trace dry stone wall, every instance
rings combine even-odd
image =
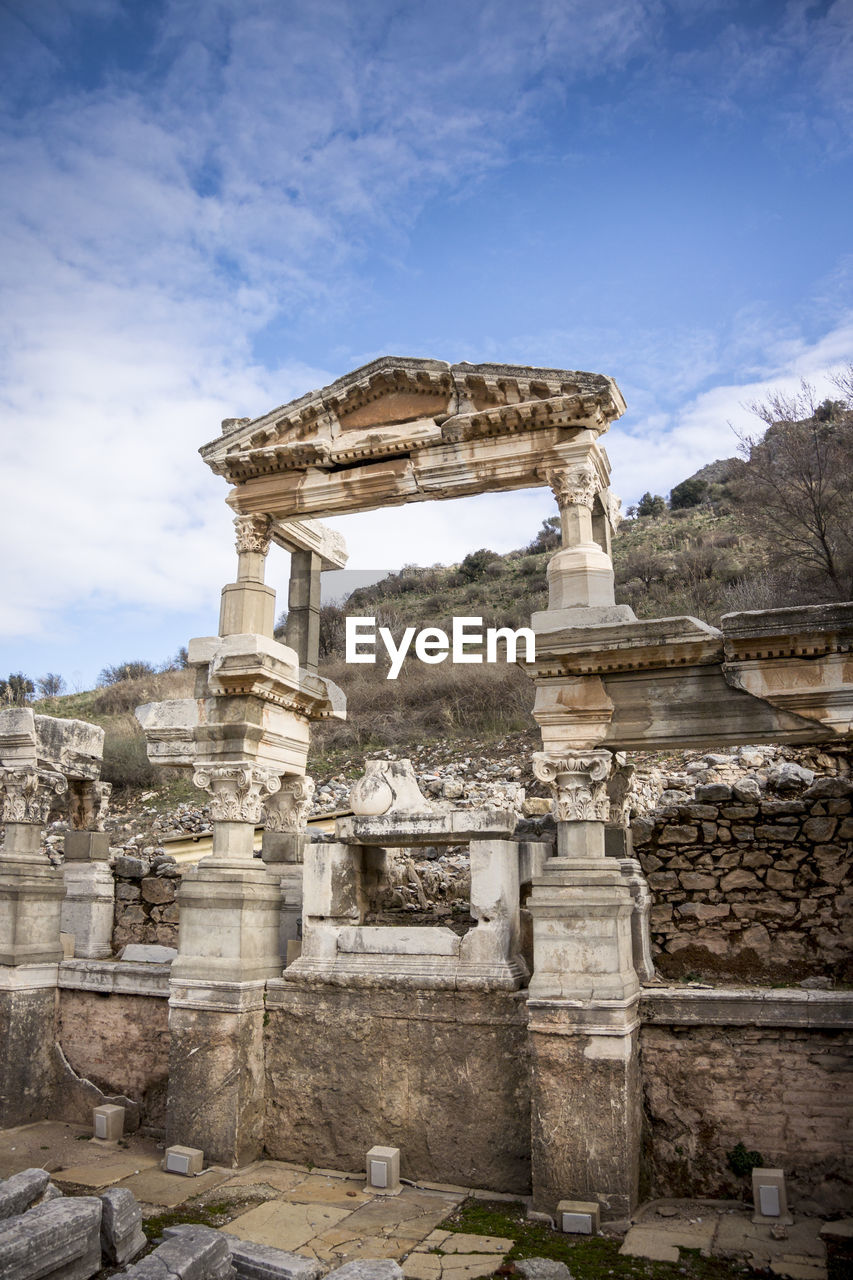
[[[653,895],[651,926],[656,965],[664,977],[706,976],[765,981],[795,981],[811,978],[850,981],[853,977],[848,919],[853,899],[851,868],[853,861],[853,786],[845,777],[825,777],[811,781],[803,771],[786,773],[787,783],[773,792],[761,789],[756,780],[699,785],[689,800],[657,809],[633,822],[635,848]]]
[[[853,1120],[848,1098],[853,1036],[849,1031],[743,1026],[645,1026],[640,1036],[646,1126],[645,1159],[648,1196],[686,1196],[749,1197],[749,1180],[732,1172],[726,1157],[739,1143],[760,1154],[766,1166],[785,1168],[791,1206],[799,1211],[842,1212],[849,1206],[853,1171]]]
[[[174,858],[160,850],[153,850],[149,853],[119,854],[114,863],[115,887],[115,908],[113,938],[113,949],[117,952],[129,943],[158,944],[177,948],[179,912],[176,899],[181,880],[181,873]]]

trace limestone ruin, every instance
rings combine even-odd
[[[849,873],[851,786],[842,782],[779,817],[775,834],[749,795],[688,796],[638,833],[637,852],[656,861],[648,876],[634,850],[628,799],[632,770],[623,753],[677,748],[851,741],[853,603],[730,615],[719,630],[691,617],[641,620],[615,600],[610,548],[620,515],[601,438],[625,404],[612,378],[573,371],[384,358],[254,420],[229,419],[201,456],[232,485],[238,575],[222,592],[219,635],[190,641],[195,697],[138,708],[151,761],[188,770],[211,807],[213,850],[180,881],[178,956],[148,966],[111,958],[114,877],[99,820],[107,795],[98,780],[99,730],[21,712],[0,713],[0,787],[7,840],[0,856],[0,1126],[81,1114],[88,1054],[70,1016],[106,1019],[117,1051],[112,1090],[140,1123],[158,1123],[146,1091],[166,1076],[165,1141],[198,1148],[226,1167],[269,1156],[355,1170],[376,1143],[400,1148],[403,1177],[533,1195],[534,1209],[552,1215],[560,1201],[596,1202],[603,1218],[628,1216],[641,1198],[685,1184],[693,1194],[713,1194],[729,1136],[771,1132],[774,1163],[797,1166],[812,1198],[828,1180],[849,1187],[844,1122],[832,1104],[853,1022],[849,992],[668,986],[656,975],[653,946],[670,928],[741,920],[744,889],[797,896],[785,818],[810,823],[841,895]],[[517,832],[515,812],[498,806],[461,810],[425,798],[406,763],[371,762],[331,840],[308,840],[305,827],[313,790],[306,769],[311,721],[346,715],[345,693],[317,672],[320,573],[347,562],[342,541],[316,521],[333,514],[538,485],[552,488],[562,519],[562,545],[548,564],[549,608],[533,616],[537,656],[527,664],[542,741],[533,769],[552,794],[557,843]],[[444,926],[397,928],[364,923],[373,897],[387,877],[387,850],[463,844],[470,848],[472,928],[463,936]],[[271,544],[292,553],[286,643],[273,639],[275,599],[263,576]],[[38,847],[51,806],[68,794],[71,819],[63,871],[51,869]],[[696,1111],[711,1150],[678,1158],[667,1112]],[[134,1078],[120,1046],[141,1025],[159,1047],[144,1079]],[[764,1068],[739,1086],[736,1113],[706,1067],[711,1044],[719,1078],[730,1081],[757,1051]],[[761,881],[728,845],[758,850]],[[73,935],[73,956],[64,960],[59,933]],[[256,827],[264,827],[261,858],[253,857]]]

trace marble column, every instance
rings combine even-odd
[[[264,515],[238,515],[234,520],[238,558],[237,581],[223,587],[221,597],[219,636],[254,634],[273,637],[275,616],[275,591],[264,584],[265,562],[271,540],[271,518]]]
[[[193,776],[194,784],[207,792],[213,828],[213,852],[184,876],[177,900],[180,909],[179,954],[172,966],[170,990],[170,1072],[167,1111],[167,1141],[203,1148],[208,1160],[232,1166],[256,1159],[262,1148],[265,1092],[263,1046],[264,993],[267,979],[281,975],[279,940],[281,897],[280,877],[253,855],[255,827],[261,822],[264,800],[279,789],[278,774],[245,761],[198,765]]]
[[[67,832],[64,843],[65,861],[62,869],[65,891],[61,914],[61,931],[74,937],[74,958],[98,959],[111,957],[115,888],[113,872],[109,865],[109,835],[103,830],[111,789],[111,784],[86,780],[69,780],[69,813],[72,829]]]
[[[62,954],[60,939],[60,914],[64,891],[62,873],[51,865],[41,846],[43,827],[56,800],[68,790],[63,774],[30,766],[0,768],[0,819],[5,825],[5,843],[0,849],[0,1127],[10,1127],[46,1118],[54,1091],[54,1054],[58,969]]]
[[[534,755],[534,774],[552,788],[558,836],[556,856],[546,861],[540,876],[534,877],[527,907],[532,917],[534,970],[529,987],[529,1024],[532,1058],[532,1182],[535,1207],[552,1214],[560,1199],[597,1200],[605,1217],[626,1216],[635,1207],[638,1190],[641,1106],[637,1040],[639,984],[633,961],[632,894],[618,861],[605,855],[605,829],[609,808],[607,784],[612,758],[607,750],[590,749]]]

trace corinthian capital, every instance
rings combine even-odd
[[[561,510],[568,506],[584,506],[591,510],[600,487],[598,477],[593,467],[585,462],[562,469],[549,469],[545,474],[545,478],[553,493]]]
[[[592,749],[587,751],[567,751],[558,756],[542,752],[533,756],[533,770],[536,777],[550,786],[554,798],[556,819],[561,822],[606,821],[609,813],[609,805],[606,782],[611,766],[611,755],[609,751]]]
[[[193,775],[193,784],[209,793],[210,816],[213,822],[242,822],[257,825],[261,822],[264,798],[278,790],[280,783],[278,775],[272,771],[260,768],[247,762],[237,762],[228,764],[214,764],[197,768]]]
[[[311,777],[291,776],[282,779],[280,789],[268,799],[264,806],[267,830],[277,832],[300,831],[305,828],[315,789],[315,785]]]
[[[260,514],[246,514],[236,516],[234,522],[236,533],[236,548],[238,553],[257,553],[265,556],[269,549],[271,538],[271,517]]]
[[[68,784],[63,774],[34,768],[1,768],[0,773],[0,822],[11,823],[45,824],[56,798],[66,792]]]
[[[79,780],[71,780],[69,787],[69,815],[72,828],[78,830],[103,831],[108,811],[112,785],[101,781]]]

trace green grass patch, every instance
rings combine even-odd
[[[604,1237],[569,1237],[538,1223],[527,1222],[523,1202],[497,1202],[468,1199],[439,1226],[443,1230],[510,1238],[515,1243],[506,1257],[506,1264],[525,1258],[540,1257],[561,1261],[568,1266],[575,1280],[691,1280],[740,1280],[752,1271],[743,1264],[716,1258],[703,1258],[698,1251],[681,1249],[679,1263],[664,1263],[619,1255],[621,1240]]]

